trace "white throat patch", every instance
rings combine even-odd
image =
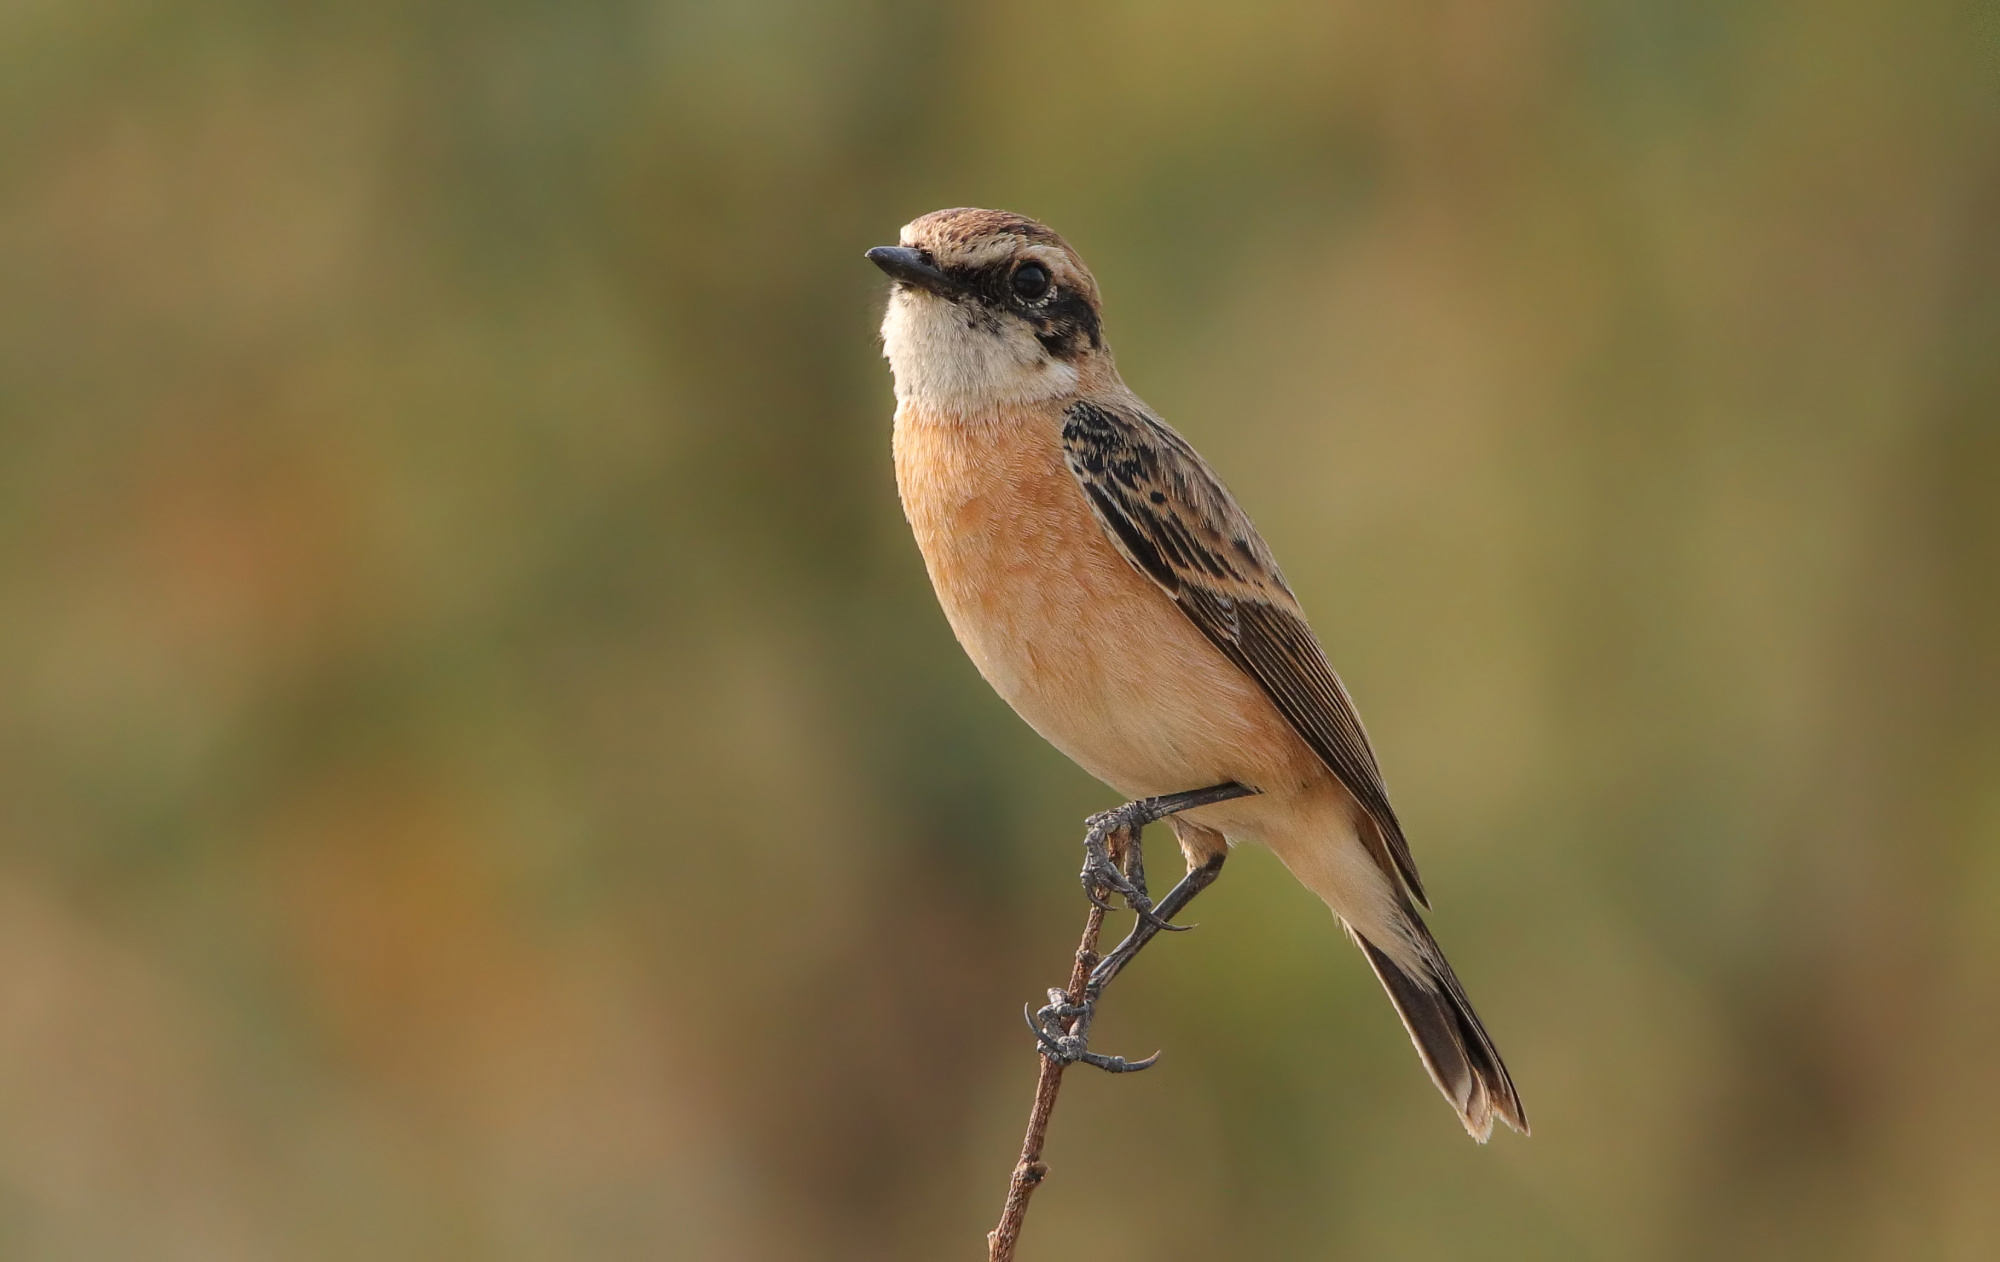
[[[1050,356],[1024,324],[959,305],[935,295],[898,286],[890,296],[882,327],[885,356],[892,367],[898,404],[917,402],[970,417],[994,406],[1016,405],[1073,393],[1078,375],[1074,367]]]

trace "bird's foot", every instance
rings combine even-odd
[[[1094,999],[1087,999],[1079,1004],[1071,1003],[1065,991],[1051,988],[1048,993],[1050,1002],[1040,1010],[1030,1013],[1024,1005],[1024,1015],[1035,1034],[1045,1056],[1063,1065],[1082,1063],[1112,1073],[1136,1072],[1149,1068],[1158,1060],[1160,1053],[1136,1061],[1117,1056],[1096,1053],[1088,1050],[1088,1030],[1094,1011]]]
[[[1024,1017],[1036,1036],[1043,1055],[1058,1064],[1084,1063],[1111,1073],[1127,1073],[1152,1067],[1159,1054],[1136,1061],[1089,1051],[1089,1028],[1104,988],[1146,943],[1162,931],[1178,932],[1190,927],[1170,923],[1196,893],[1214,880],[1225,856],[1219,852],[1188,874],[1156,905],[1147,891],[1141,833],[1146,825],[1175,813],[1252,794],[1259,790],[1232,781],[1197,790],[1136,800],[1088,818],[1081,883],[1093,907],[1109,912],[1111,895],[1121,895],[1137,917],[1132,931],[1108,957],[1095,958],[1095,928],[1079,953],[1079,963],[1088,970],[1077,1001],[1062,989],[1048,990],[1049,1003],[1035,1012],[1024,1006]]]
[[[1122,897],[1135,916],[1162,931],[1180,931],[1187,926],[1177,926],[1156,915],[1146,882],[1141,831],[1147,821],[1143,808],[1152,805],[1149,799],[1091,816],[1086,822],[1085,859],[1079,878],[1090,903],[1106,911],[1114,910],[1109,900],[1112,893]]]

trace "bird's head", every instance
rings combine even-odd
[[[1055,232],[1033,220],[1003,211],[963,208],[932,212],[903,227],[898,245],[873,248],[866,256],[894,281],[883,326],[884,349],[894,371],[899,402],[913,399],[962,413],[1074,393],[1080,382],[1110,365],[1102,339],[1099,300],[1095,281],[1079,257]]]

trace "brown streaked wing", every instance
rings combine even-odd
[[[1375,823],[1388,852],[1376,857],[1391,877],[1399,876],[1419,903],[1428,907],[1427,897],[1354,706],[1306,623],[1267,546],[1201,457],[1177,433],[1142,410],[1080,401],[1067,409],[1062,437],[1068,464],[1108,536],[1132,564],[1162,587],[1202,633],[1263,689],[1291,725],[1356,798]]]

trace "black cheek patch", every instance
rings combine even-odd
[[[1036,320],[1038,326],[1037,339],[1048,353],[1060,359],[1071,359],[1081,354],[1086,347],[1093,350],[1101,348],[1101,330],[1097,313],[1083,295],[1064,289]]]

